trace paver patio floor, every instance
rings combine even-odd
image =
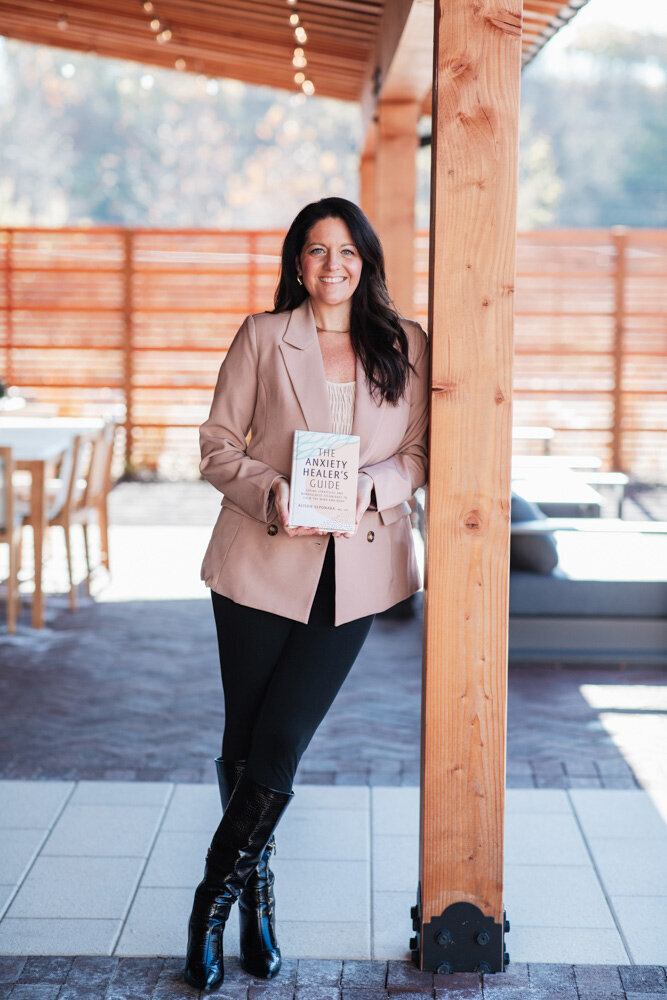
[[[200,562],[219,506],[218,494],[206,483],[121,484],[112,494],[112,578],[100,570],[93,580],[94,600],[82,594],[76,614],[67,609],[61,532],[51,534],[51,557],[47,565],[47,627],[37,633],[30,628],[30,605],[24,603],[17,636],[0,633],[0,695],[6,711],[0,743],[0,777],[180,781],[214,781],[212,759],[219,752],[224,713],[210,596],[199,579]],[[661,669],[509,664],[507,778],[508,787],[579,787],[638,788],[667,779],[655,752],[667,705],[665,675]],[[414,618],[399,621],[378,616],[359,658],[301,761],[296,780],[311,783],[418,785],[421,634],[421,594],[417,594]],[[75,531],[76,572],[83,573],[81,540]],[[30,572],[30,545],[25,545],[26,574]]]

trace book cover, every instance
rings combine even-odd
[[[289,516],[289,527],[316,527],[331,531],[354,531],[355,524],[360,437],[355,435],[297,430],[294,435],[290,489]]]

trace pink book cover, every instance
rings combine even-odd
[[[290,489],[289,516],[289,527],[316,527],[331,531],[354,531],[355,525],[360,437],[355,435],[297,430],[294,435]]]

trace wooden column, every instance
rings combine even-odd
[[[376,181],[377,129],[377,121],[372,121],[369,125],[367,130],[359,164],[359,204],[371,223],[375,227]]]
[[[374,224],[375,218],[375,194],[376,160],[375,149],[363,153],[360,159],[360,165],[359,204],[371,223]]]
[[[416,157],[418,145],[417,127],[420,111],[420,101],[402,101],[380,100],[378,107],[378,135],[375,174],[375,223],[384,249],[389,292],[402,315],[410,319],[413,315],[414,279],[415,202],[416,192]]]
[[[513,341],[521,20],[521,0],[472,4],[465,0],[436,0],[430,253],[431,413],[429,485],[426,510],[426,572],[423,641],[422,730],[419,887],[417,905],[412,912],[416,934],[411,943],[413,959],[422,968],[444,971],[504,971],[503,868],[506,742]]]

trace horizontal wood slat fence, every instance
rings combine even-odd
[[[150,468],[170,476],[196,475],[199,458],[197,428],[207,417],[219,364],[244,315],[271,307],[278,270],[283,232],[87,229],[0,229],[0,379],[21,389],[48,412],[76,416],[116,413],[126,428],[118,468]],[[556,431],[551,454],[598,454],[605,470],[618,469],[647,482],[667,482],[667,230],[611,230],[548,230],[518,234],[513,423],[549,425]],[[416,235],[416,316],[426,327],[427,303],[428,233]],[[536,451],[537,443],[515,441],[515,451]]]

